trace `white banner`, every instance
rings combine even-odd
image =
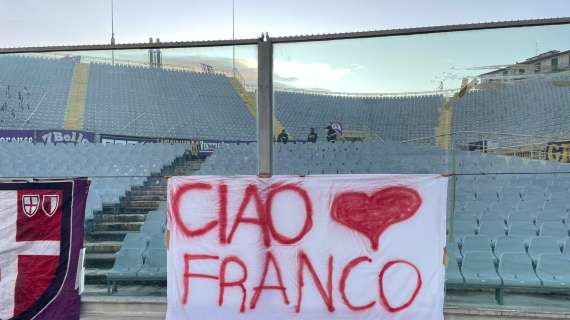
[[[447,178],[436,175],[327,175],[306,177],[278,176],[266,179],[248,176],[229,177],[203,176],[170,178],[168,186],[170,245],[168,252],[168,319],[443,319],[444,283],[443,249],[445,245],[446,223]]]

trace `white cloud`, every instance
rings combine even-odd
[[[318,63],[306,63],[291,61],[278,61],[280,60],[274,62],[274,71],[276,75],[282,78],[293,78],[301,80],[304,82],[308,82],[328,80],[338,80],[346,77],[352,72],[352,68],[335,68],[328,64]]]

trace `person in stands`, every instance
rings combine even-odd
[[[314,128],[311,128],[307,140],[309,142],[316,143],[318,137],[316,132]]]
[[[334,143],[335,142],[337,138],[337,134],[336,130],[331,126],[333,125],[329,125],[326,127],[327,131],[327,141]]]
[[[285,144],[288,143],[289,136],[285,130],[286,129],[282,129],[281,133],[278,135],[277,140],[277,141]]]

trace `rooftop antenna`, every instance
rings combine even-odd
[[[114,0],[111,0],[111,26],[112,32],[111,41],[111,45],[113,46],[115,45],[115,41],[114,24]],[[111,50],[112,56],[112,64],[114,67],[114,50]]]

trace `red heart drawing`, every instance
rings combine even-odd
[[[332,218],[339,223],[364,235],[371,241],[372,249],[376,251],[379,245],[379,238],[386,229],[392,225],[408,219],[416,213],[422,202],[420,195],[416,190],[407,187],[397,186],[381,189],[376,191],[370,196],[363,192],[348,192],[337,195],[333,201],[331,211]]]

